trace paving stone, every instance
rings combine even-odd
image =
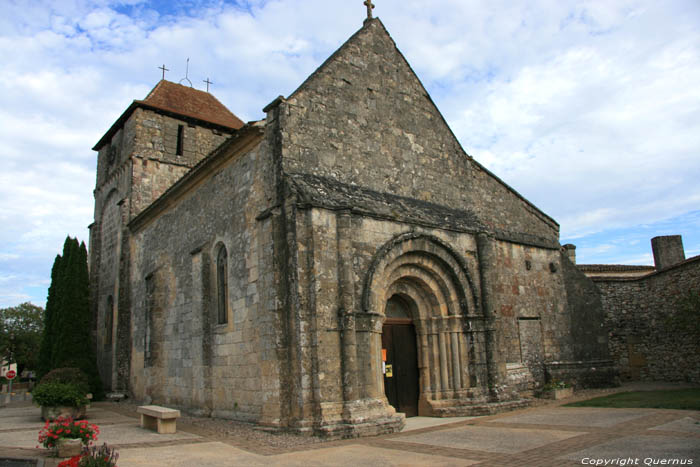
[[[696,433],[700,434],[700,419],[689,417],[685,417],[685,418],[661,425],[650,428],[654,430],[669,431],[678,431],[683,432]]]
[[[231,465],[260,466],[292,466],[351,465],[356,466],[405,465],[507,467],[515,466],[557,467],[582,465],[582,461],[639,459],[638,465],[661,465],[662,460],[694,461],[692,465],[700,464],[700,437],[693,422],[700,417],[700,412],[653,409],[623,409],[555,408],[551,405],[513,413],[459,420],[454,418],[417,420],[421,426],[415,431],[384,436],[331,442],[318,440],[315,444],[284,442],[285,434],[273,434],[239,426],[233,431],[228,430],[228,421],[199,418],[195,419],[184,415],[176,435],[161,435],[139,428],[135,408],[123,403],[96,403],[87,413],[91,423],[99,419],[101,432],[98,443],[106,442],[117,447],[120,454],[119,467],[146,466],[193,466],[201,467]],[[37,407],[27,406],[0,410],[0,458],[40,458],[46,467],[56,467],[60,459],[49,458],[45,449],[34,449],[39,428],[43,423],[38,420]],[[17,428],[26,417],[32,419],[33,427]],[[446,425],[425,426],[446,421]],[[576,420],[586,422],[573,427]]]
[[[406,419],[406,424],[402,432],[404,433],[417,430],[449,424],[455,423],[476,418],[477,417],[447,417],[443,418],[429,417],[424,417],[411,417]]]
[[[275,456],[263,456],[250,453],[222,443],[215,442],[188,446],[187,452],[175,451],[169,447],[153,448],[124,449],[120,453],[119,466],[126,467],[146,465],[175,467],[196,465],[200,467],[234,465],[231,459],[235,459],[235,465],[258,466],[301,466],[306,467],[351,464],[355,467],[383,465],[388,466],[410,465],[415,466],[468,466],[477,462],[473,461],[432,455],[410,454],[406,456],[398,455],[393,450],[357,445],[349,445],[336,448],[320,449]]]
[[[31,406],[25,407],[8,409],[4,409],[0,414],[2,421],[0,425],[0,433],[9,430],[22,430],[34,428],[38,431],[45,423],[42,419],[40,408]],[[105,423],[123,423],[133,421],[130,418],[100,409],[91,408],[89,411],[89,421],[94,424],[101,425]]]
[[[436,431],[422,434],[396,437],[396,441],[419,443],[455,448],[502,453],[515,453],[565,439],[577,436],[581,433],[563,431],[528,429],[522,429],[494,428],[481,425]]]
[[[620,409],[559,407],[557,408],[540,410],[533,412],[527,412],[499,418],[497,422],[504,423],[523,423],[541,425],[559,425],[589,427],[610,427],[625,422],[631,422],[635,419],[643,417],[650,413],[642,409]]]

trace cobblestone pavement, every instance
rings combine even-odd
[[[587,465],[642,465],[700,465],[700,412],[651,409],[562,408],[561,403],[590,397],[613,391],[589,391],[578,392],[572,400],[553,402],[538,401],[530,408],[491,416],[454,419],[429,419],[421,417],[408,420],[407,429],[400,433],[370,438],[326,442],[317,438],[267,432],[245,423],[185,416],[178,419],[178,432],[172,435],[161,435],[139,428],[134,404],[96,403],[88,410],[88,419],[101,427],[100,441],[117,447],[120,454],[119,466],[196,466],[200,467],[237,465],[264,466],[277,465],[306,467],[332,465],[373,466],[380,465],[425,466],[564,466]],[[48,457],[45,450],[36,448],[36,438],[40,426],[39,409],[21,401],[0,409],[0,467],[4,465],[1,458],[33,458],[41,460],[46,467],[56,466],[60,460]],[[635,384],[613,390],[675,388],[679,385]]]

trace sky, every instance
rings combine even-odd
[[[425,86],[465,150],[560,224],[562,243],[576,244],[578,263],[653,264],[649,239],[658,235],[682,234],[687,258],[700,253],[700,1],[689,0],[374,0],[378,15]],[[90,149],[134,99],[143,99],[161,77],[160,65],[167,66],[166,79],[177,82],[184,78],[189,57],[188,77],[197,89],[205,89],[207,77],[212,81],[211,92],[244,121],[263,119],[262,108],[279,95],[288,95],[362,25],[367,12],[362,0],[261,0],[239,1],[195,0],[0,0],[0,308],[28,301],[44,306],[53,261],[67,234],[89,243],[87,227],[93,220],[96,153]]]

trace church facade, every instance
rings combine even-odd
[[[94,329],[103,379],[112,390],[127,391],[132,397],[208,415],[245,420],[268,426],[332,436],[353,436],[400,430],[406,415],[448,416],[490,413],[524,404],[523,398],[552,377],[580,386],[613,384],[617,376],[609,356],[600,298],[595,286],[567,258],[559,243],[559,225],[464,152],[430,97],[379,20],[371,19],[289,96],[277,98],[265,108],[265,120],[244,124],[209,94],[162,80],[144,101],[135,101],[97,145],[98,169],[90,254]]]

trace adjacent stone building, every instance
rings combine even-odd
[[[578,265],[579,269],[592,279],[600,291],[607,327],[610,331],[609,343],[611,355],[620,369],[620,376],[622,380],[651,381],[674,381],[700,383],[700,294],[700,255],[686,260],[681,235],[654,237],[651,242],[655,266],[599,265]]]
[[[611,384],[617,375],[608,354],[608,335],[597,289],[561,252],[558,224],[466,154],[379,19],[371,19],[287,98],[279,97],[265,108],[266,119],[244,125],[209,94],[162,80],[144,101],[135,101],[95,147],[99,151],[94,224],[91,228],[91,272],[97,346],[104,379],[111,389],[127,391],[134,397],[209,415],[253,421],[262,425],[335,436],[353,436],[400,430],[404,415],[462,415],[486,413],[523,404],[522,397],[553,376],[581,386]]]

